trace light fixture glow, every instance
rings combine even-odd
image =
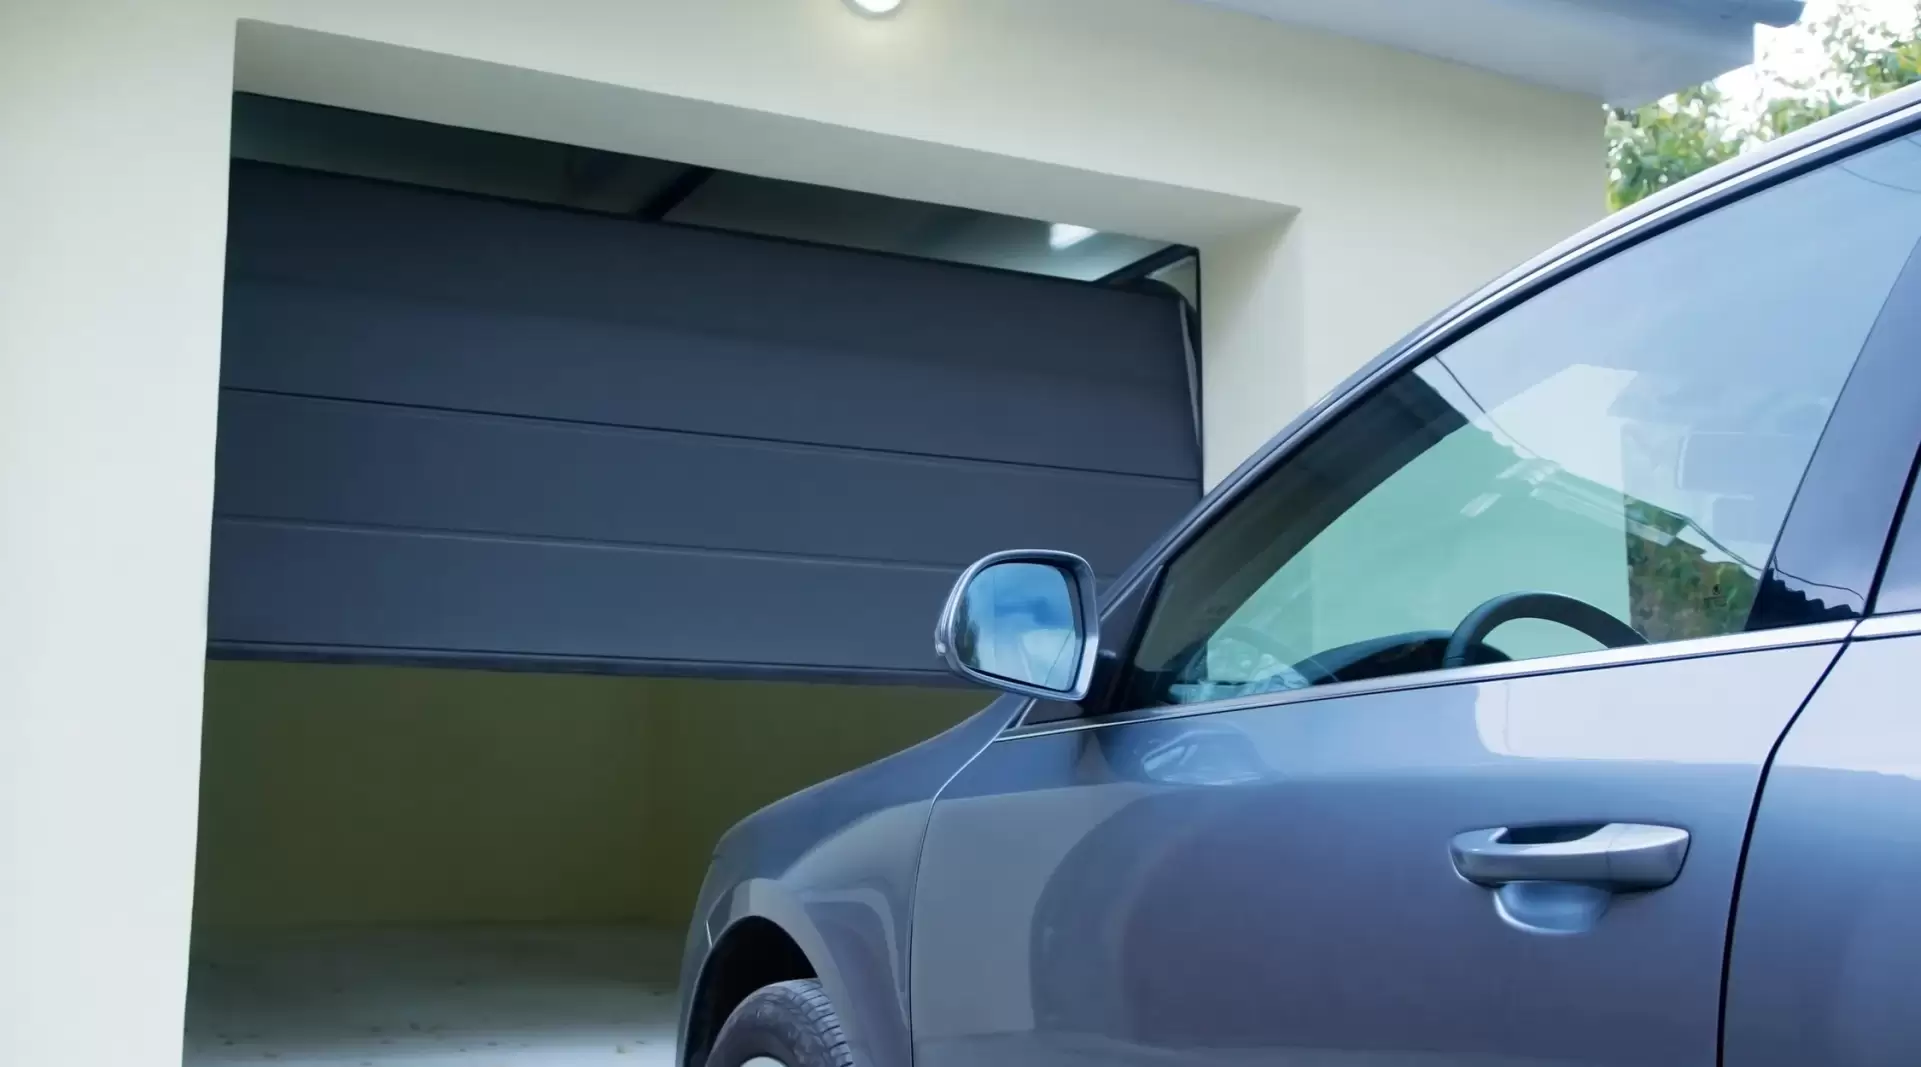
[[[1065,250],[1083,242],[1098,234],[1097,230],[1083,226],[1059,223],[1049,225],[1049,246],[1056,251]]]
[[[904,0],[846,0],[849,7],[862,16],[877,18],[889,16],[895,13],[901,7]]]

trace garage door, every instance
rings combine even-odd
[[[1080,551],[1111,578],[1198,498],[1199,461],[1179,312],[1173,299],[1073,282],[626,220],[256,164],[237,164],[233,175],[210,624],[215,655],[413,661],[645,672],[933,680],[932,615],[958,568],[989,550],[1040,545]]]

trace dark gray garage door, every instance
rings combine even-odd
[[[1196,500],[1199,465],[1179,316],[1174,300],[1064,281],[615,219],[261,165],[237,164],[233,176],[210,625],[215,655],[426,661],[621,671],[935,679],[930,632],[937,603],[959,568],[984,552],[1007,547],[1061,547],[1084,553],[1110,578]]]

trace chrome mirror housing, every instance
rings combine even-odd
[[[1004,691],[1058,701],[1079,701],[1088,694],[1097,657],[1099,635],[1094,572],[1084,559],[1071,553],[1043,550],[1018,550],[991,554],[968,568],[958,579],[937,620],[934,646],[950,670],[959,676]]]

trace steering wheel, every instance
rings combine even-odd
[[[1548,592],[1516,592],[1492,598],[1470,612],[1449,636],[1442,663],[1443,668],[1456,668],[1468,665],[1471,650],[1485,640],[1494,629],[1508,622],[1528,618],[1553,622],[1578,631],[1609,648],[1616,648],[1647,644],[1647,639],[1627,624],[1601,609],[1569,596]]]

